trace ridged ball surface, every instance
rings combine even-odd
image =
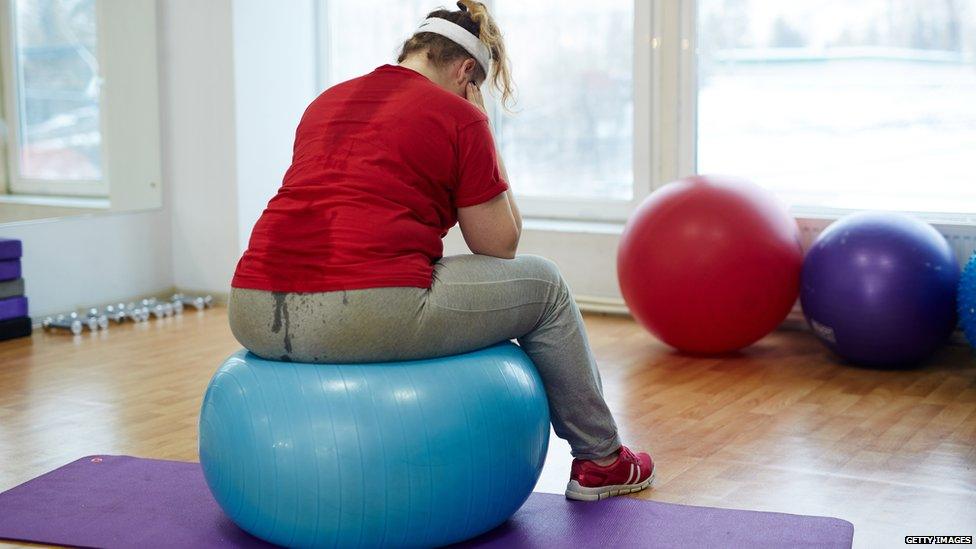
[[[533,363],[517,345],[505,343],[471,353],[434,359],[392,363],[328,365],[266,361],[242,350],[232,356],[217,370],[205,394],[200,421],[200,459],[208,486],[222,509],[240,527],[261,539],[291,547],[423,547],[444,545],[473,537],[502,523],[524,503],[539,477],[548,446],[549,418],[546,395]]]
[[[976,347],[976,253],[974,253],[963,270],[958,289],[958,312],[961,326],[971,346]]]

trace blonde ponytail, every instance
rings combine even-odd
[[[485,4],[474,0],[461,0],[457,2],[460,11],[436,10],[428,14],[428,18],[435,17],[442,18],[461,26],[476,36],[489,49],[492,59],[490,74],[485,75],[479,63],[475,65],[478,77],[491,83],[491,87],[496,91],[504,110],[510,111],[515,102],[515,88],[511,75],[511,69],[501,31],[489,13]],[[401,62],[410,54],[426,50],[428,59],[436,64],[442,65],[459,58],[471,57],[471,55],[459,45],[441,35],[429,32],[420,32],[415,34],[404,43],[397,61]]]
[[[502,34],[494,20],[489,14],[486,5],[474,0],[460,0],[456,3],[470,14],[471,19],[477,24],[480,29],[479,39],[488,47],[492,57],[491,74],[486,76],[493,88],[499,93],[502,106],[508,110],[515,101],[514,97],[515,91],[511,75],[511,69]]]

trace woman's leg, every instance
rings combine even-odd
[[[371,362],[435,357],[466,352],[514,338],[533,360],[546,388],[554,431],[569,442],[575,457],[583,459],[603,458],[621,447],[616,426],[603,398],[599,373],[587,340],[581,316],[567,286],[554,263],[542,257],[527,255],[508,260],[479,255],[446,256],[435,265],[434,279],[430,288],[379,288],[364,290],[303,294],[234,289],[229,312],[233,333],[244,346],[266,358],[312,362]]]
[[[570,443],[574,456],[581,459],[594,459],[609,455],[621,446],[616,425],[603,397],[599,372],[588,342],[582,318],[568,287],[553,261],[537,256],[524,255],[508,260],[479,255],[464,255],[443,258],[436,266],[434,277],[420,320],[421,333],[426,334],[430,350],[438,354],[446,354],[488,345],[506,339],[516,339],[535,364],[546,388],[554,431]]]

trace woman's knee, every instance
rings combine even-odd
[[[555,262],[545,257],[531,254],[519,255],[512,261],[521,262],[526,268],[529,271],[535,276],[561,286],[565,286],[565,282],[557,265]]]

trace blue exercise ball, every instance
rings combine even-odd
[[[200,417],[200,459],[207,484],[221,508],[242,529],[269,542],[291,547],[425,547],[445,545],[474,537],[501,524],[524,503],[539,478],[549,443],[549,416],[546,395],[534,364],[519,347],[507,342],[470,353],[433,359],[388,363],[326,365],[268,361],[242,350],[228,358],[213,377],[205,394]]]
[[[971,257],[964,269],[960,281],[958,291],[958,312],[961,326],[970,345],[976,348],[976,252]]]
[[[956,325],[956,289],[959,278],[958,263],[947,240],[930,225],[906,215],[895,213],[868,212],[845,217],[830,225],[817,239],[807,253],[801,275],[801,302],[804,314],[817,337],[829,348],[842,357],[854,363],[876,367],[891,367],[911,365],[925,359],[946,340]]]

